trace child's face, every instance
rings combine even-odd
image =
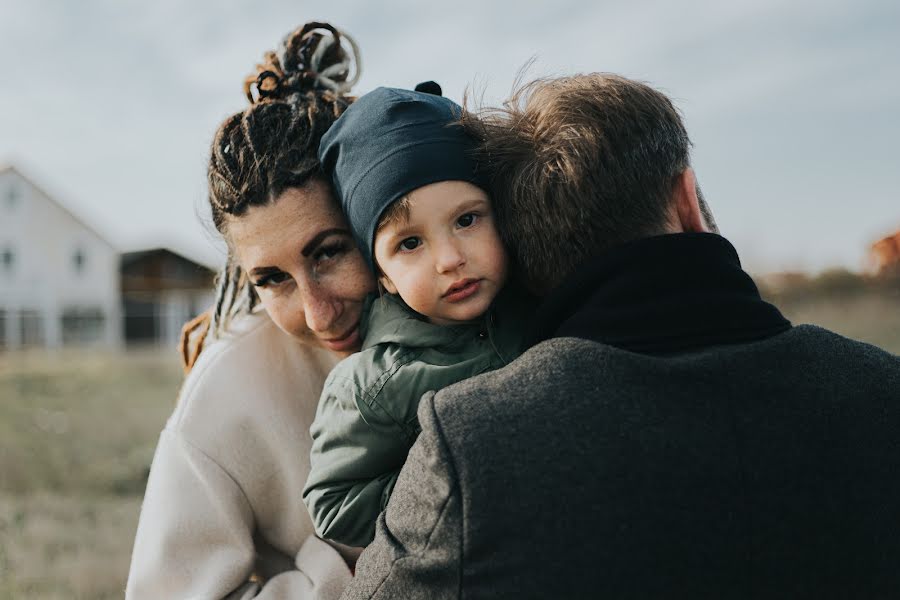
[[[473,184],[461,181],[443,181],[418,188],[409,194],[409,219],[396,221],[377,231],[374,244],[375,259],[383,274],[380,280],[388,292],[400,295],[406,304],[435,324],[446,325],[472,320],[483,314],[505,283],[507,272],[506,254],[496,229],[489,199],[485,192]]]

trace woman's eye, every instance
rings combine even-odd
[[[477,215],[473,213],[466,213],[458,218],[457,222],[458,226],[465,228],[470,227],[477,221]]]
[[[416,237],[411,237],[405,239],[400,242],[399,247],[401,251],[409,251],[413,250],[421,244],[420,240]]]
[[[320,247],[313,255],[314,260],[318,262],[331,259],[341,254],[346,250],[347,246],[345,242],[340,242]]]
[[[284,272],[276,272],[259,277],[259,278],[251,283],[258,288],[276,287],[286,282],[290,276]]]

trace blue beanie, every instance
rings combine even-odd
[[[472,153],[476,143],[456,123],[461,113],[461,108],[449,99],[427,93],[382,87],[362,96],[352,104],[331,127],[321,140],[318,156],[325,173],[331,177],[334,189],[363,255],[374,271],[374,236],[379,219],[386,208],[413,190],[432,183],[450,180],[466,181],[480,186]]]

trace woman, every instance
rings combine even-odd
[[[280,55],[271,52],[245,87],[251,106],[222,123],[213,142],[209,170],[209,193],[214,223],[229,243],[229,260],[220,282],[206,342],[181,391],[178,403],[161,436],[151,471],[136,537],[126,595],[128,599],[193,598],[336,598],[352,575],[339,550],[316,538],[300,496],[309,470],[309,429],[325,377],[340,358],[359,349],[358,323],[363,299],[375,286],[327,183],[320,177],[316,153],[320,137],[348,105],[351,53],[341,45],[347,39],[327,24],[310,23],[289,36]]]

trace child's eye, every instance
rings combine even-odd
[[[256,288],[265,288],[276,287],[286,282],[290,277],[286,272],[276,272],[259,277],[257,280],[251,282]]]
[[[458,218],[457,225],[464,228],[470,227],[476,223],[478,216],[474,213],[466,213]]]
[[[409,251],[413,250],[419,246],[421,242],[419,238],[415,237],[410,237],[401,241],[399,245],[399,250],[404,251]]]

